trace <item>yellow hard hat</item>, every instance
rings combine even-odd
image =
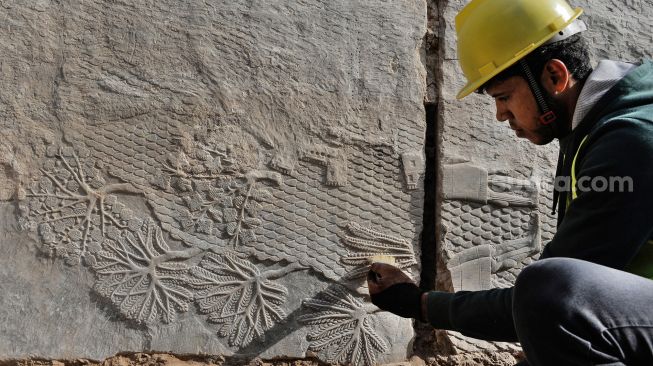
[[[583,13],[581,8],[573,9],[565,0],[472,0],[456,17],[456,27],[458,43],[457,51],[460,65],[468,82],[457,95],[458,100],[465,97],[482,86],[486,82],[524,57],[538,47],[556,36],[573,23]]]

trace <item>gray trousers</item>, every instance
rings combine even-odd
[[[513,315],[517,334],[528,360],[517,365],[543,366],[582,365],[653,365],[653,281],[621,271],[580,260],[565,258],[552,258],[538,261],[528,266],[520,273],[515,284],[513,302]]]

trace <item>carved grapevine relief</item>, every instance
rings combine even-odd
[[[272,198],[272,194],[267,190],[258,186],[256,177],[253,176],[248,179],[244,185],[233,188],[231,192],[233,198],[226,203],[223,212],[224,223],[226,224],[226,233],[229,238],[230,245],[234,248],[239,246],[246,242],[250,242],[256,239],[254,229],[262,223],[257,216],[263,207],[263,203],[269,202]]]
[[[305,301],[303,305],[314,312],[301,316],[300,321],[314,328],[307,336],[310,343],[309,349],[318,352],[325,351],[328,362],[358,365],[376,365],[376,354],[388,351],[388,345],[374,330],[370,314],[379,310],[371,304],[364,304],[341,287],[327,289],[316,298]]]
[[[284,287],[271,281],[292,272],[303,268],[293,265],[277,270],[272,270],[261,273],[256,266],[232,253],[228,253],[222,256],[210,254],[205,257],[199,265],[191,270],[193,287],[199,289],[196,296],[201,313],[209,314],[209,320],[220,325],[219,334],[224,337],[228,337],[229,344],[233,346],[243,346],[260,337],[277,322],[282,320],[287,316],[281,306],[286,301],[287,291]]]
[[[258,216],[264,204],[268,203],[272,198],[272,194],[258,181],[267,180],[279,184],[280,178],[277,173],[263,172],[253,172],[244,177],[222,182],[202,184],[193,182],[195,189],[191,194],[184,197],[184,202],[189,210],[180,217],[180,223],[185,230],[207,234],[226,236],[231,247],[235,248],[245,243],[255,241],[254,229],[262,223]]]
[[[190,159],[183,151],[168,158],[168,163],[159,177],[166,177],[155,179],[153,184],[159,189],[173,189],[183,196],[183,201],[188,210],[182,213],[178,219],[182,229],[188,232],[225,237],[232,248],[255,241],[254,230],[262,223],[258,216],[264,204],[268,203],[273,196],[261,181],[266,181],[276,185],[280,185],[282,180],[280,174],[267,171],[253,170],[245,174],[238,173],[234,160],[228,156],[226,148],[210,148],[196,141],[197,146],[187,147],[192,153]]]
[[[204,182],[222,178],[226,176],[235,174],[238,170],[238,165],[229,155],[229,148],[223,144],[216,143],[203,134],[202,142],[183,134],[178,139],[181,150],[173,154],[169,154],[160,172],[150,179],[150,183],[159,189],[168,190],[174,189],[181,192],[191,191],[191,182]],[[206,132],[209,136],[212,134]]]
[[[37,232],[44,247],[71,263],[83,263],[95,276],[94,291],[109,301],[125,319],[150,327],[174,322],[193,307],[211,323],[216,334],[232,347],[243,347],[264,339],[266,334],[288,316],[284,308],[289,296],[288,291],[278,280],[292,272],[306,269],[339,268],[338,278],[344,274],[345,266],[354,268],[347,276],[359,278],[367,271],[367,257],[380,254],[394,256],[402,269],[417,264],[410,241],[378,232],[351,222],[342,237],[342,223],[323,223],[339,217],[329,212],[342,210],[344,201],[351,217],[359,217],[370,210],[365,193],[372,181],[376,168],[385,170],[390,178],[400,163],[388,157],[362,169],[361,157],[351,166],[344,150],[323,146],[302,150],[298,162],[268,154],[268,166],[288,175],[289,184],[283,185],[281,173],[257,169],[263,162],[244,162],[231,156],[232,149],[215,143],[213,138],[201,139],[174,132],[157,136],[166,150],[161,155],[155,144],[145,146],[159,159],[128,152],[128,148],[146,150],[131,133],[86,135],[93,143],[80,142],[74,146],[50,147],[40,180],[31,186],[21,207],[25,226]],[[374,365],[379,354],[389,350],[388,343],[375,332],[372,315],[380,310],[338,286],[304,302],[304,308],[313,311],[301,317],[301,323],[312,328],[308,338],[311,350],[322,352],[329,361],[357,365]],[[295,238],[293,244],[283,240],[269,245],[287,245],[285,257],[275,253],[267,259],[257,255],[267,240],[274,239],[262,221],[291,220],[295,213],[301,214],[291,230],[281,226],[280,234]],[[149,212],[126,206],[125,195],[139,195],[161,222],[154,221]],[[309,189],[316,179],[329,189],[323,193],[335,195],[327,200],[314,197]],[[107,143],[126,147],[119,157],[111,155]],[[271,269],[252,263],[250,256],[275,263]],[[294,245],[313,245],[311,240],[317,240],[310,257]],[[292,216],[279,207],[280,202],[297,204]],[[348,184],[349,175],[357,178],[347,190],[338,188]],[[102,141],[96,150],[95,140],[111,136],[110,142]],[[401,224],[394,214],[380,219],[395,219],[393,225]],[[323,171],[312,164],[326,167],[326,181]],[[308,227],[317,235],[310,239]],[[293,262],[294,255],[305,260]]]

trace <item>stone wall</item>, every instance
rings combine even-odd
[[[170,352],[180,354],[214,354],[234,358],[315,357],[321,361],[368,365],[401,361],[409,357],[413,331],[411,321],[380,312],[365,295],[364,276],[369,257],[380,254],[395,255],[398,265],[418,279],[422,220],[425,69],[422,61],[426,11],[425,1],[228,1],[43,1],[0,4],[1,133],[0,274],[0,358],[104,358],[120,352]]]
[[[160,352],[216,355],[217,364],[243,364],[255,359],[305,359],[307,364],[326,362],[366,365],[406,361],[416,351],[431,364],[511,364],[518,345],[475,341],[454,332],[413,331],[412,322],[378,311],[368,300],[362,276],[369,256],[390,253],[412,277],[430,285],[437,264],[437,288],[446,290],[479,289],[510,285],[521,268],[532,261],[554,233],[555,219],[550,213],[550,184],[558,146],[535,147],[513,136],[507,125],[495,122],[491,99],[475,94],[460,102],[453,97],[464,81],[456,63],[454,17],[467,1],[257,1],[207,2],[189,1],[40,1],[0,2],[0,81],[0,298],[0,359],[103,359],[120,352]],[[574,1],[573,5],[584,7],[595,57],[635,61],[651,55],[652,1]]]

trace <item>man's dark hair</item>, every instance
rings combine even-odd
[[[566,66],[575,80],[580,81],[584,81],[592,71],[589,48],[584,38],[579,34],[575,34],[564,40],[539,47],[524,58],[531,70],[538,80],[541,75],[545,65],[549,61],[553,59],[557,59],[563,62]],[[514,76],[523,76],[523,72],[519,64],[520,63],[516,63],[500,73],[483,85],[476,91],[479,93],[484,93],[488,86],[498,81],[502,81]]]

